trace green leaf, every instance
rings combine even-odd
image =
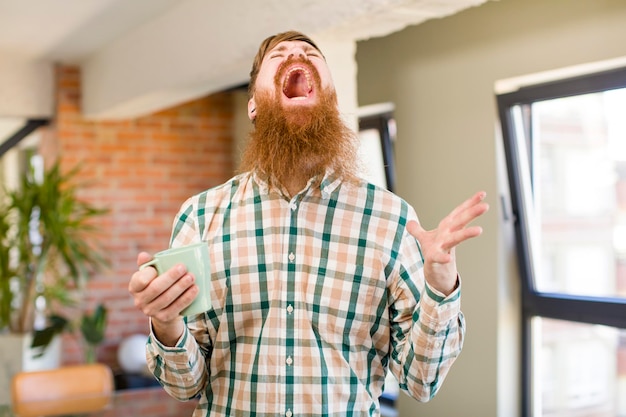
[[[100,303],[92,315],[83,315],[80,328],[84,338],[89,344],[95,345],[101,343],[104,339],[106,323],[107,310],[103,304]]]
[[[45,351],[45,349],[56,335],[64,331],[69,324],[69,321],[63,317],[54,315],[50,317],[50,325],[46,328],[34,331],[33,338],[31,345],[31,348],[36,350],[35,358],[41,356]]]

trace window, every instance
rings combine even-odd
[[[394,106],[390,103],[382,103],[359,108],[359,124],[360,156],[367,171],[364,174],[369,181],[393,192],[395,188],[395,169],[393,151],[393,143],[396,135],[395,120],[393,117]]]
[[[626,69],[614,70],[526,87],[497,96],[503,135],[522,286],[523,345],[522,350],[523,372],[522,415],[549,417],[589,416],[602,417],[626,416]]]

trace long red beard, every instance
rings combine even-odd
[[[355,133],[345,125],[340,116],[334,91],[330,89],[322,89],[314,67],[306,63],[314,75],[315,83],[315,90],[318,94],[317,104],[309,107],[301,106],[283,107],[280,100],[282,94],[280,69],[275,81],[276,85],[274,97],[268,91],[255,93],[256,113],[255,126],[243,155],[241,168],[245,171],[255,170],[265,177],[271,185],[304,184],[310,179],[315,177],[319,182],[327,170],[331,169],[346,180],[352,180],[356,177],[357,167],[357,145]]]

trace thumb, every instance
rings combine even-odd
[[[412,220],[407,223],[407,231],[414,237],[419,240],[418,236],[422,234],[425,230],[421,226],[418,221]]]
[[[149,261],[153,258],[149,253],[145,252],[140,252],[137,257],[137,266],[140,266],[145,263]]]

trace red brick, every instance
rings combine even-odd
[[[105,343],[98,349],[98,359],[117,369],[116,349],[123,338],[134,333],[147,333],[148,319],[135,307],[127,289],[128,281],[135,270],[137,253],[144,250],[152,253],[167,247],[173,217],[185,199],[191,195],[222,182],[232,176],[231,152],[233,115],[232,110],[233,99],[231,93],[220,93],[190,101],[179,106],[131,120],[95,121],[83,118],[81,114],[80,70],[76,67],[59,65],[56,69],[57,88],[56,119],[52,128],[48,128],[40,151],[49,161],[59,154],[66,169],[82,163],[80,178],[92,182],[88,189],[81,190],[81,198],[104,205],[109,209],[109,213],[94,223],[102,228],[97,238],[110,261],[110,268],[98,274],[88,283],[82,307],[92,307],[103,301],[109,309]],[[63,363],[75,363],[83,361],[82,350],[76,335],[64,336]]]

